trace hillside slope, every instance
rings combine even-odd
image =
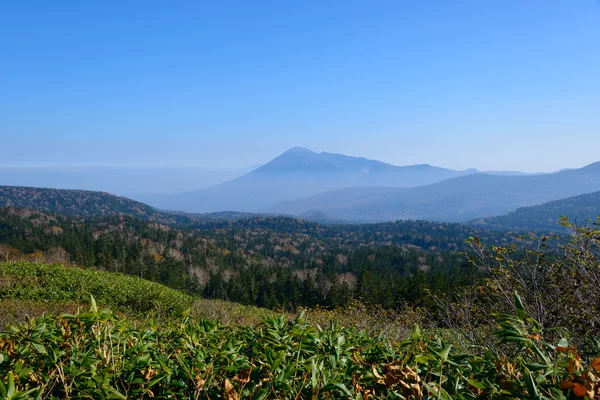
[[[71,302],[78,304],[89,304],[91,294],[99,304],[121,311],[125,311],[132,314],[142,314],[151,312],[156,315],[165,317],[169,316],[180,315],[192,305],[192,298],[181,292],[150,281],[130,276],[56,264],[50,265],[31,262],[0,262],[0,278],[2,282],[0,286],[0,299],[16,299],[26,301],[39,301],[60,303]]]
[[[550,202],[535,206],[525,207],[520,208],[506,215],[482,219],[472,221],[471,224],[484,228],[493,229],[549,230],[563,230],[563,228],[556,223],[562,216],[566,216],[573,222],[580,224],[588,220],[595,221],[600,215],[600,191]]]
[[[146,204],[124,197],[120,197],[109,193],[83,190],[59,189],[13,186],[0,186],[0,207],[12,207],[54,213],[68,216],[93,217],[127,216],[183,227],[206,227],[223,222],[232,221],[254,217],[256,214],[233,212],[220,212],[201,214],[191,214],[183,212],[172,212],[157,210]]]
[[[332,218],[360,221],[381,221],[403,219],[420,219],[461,222],[483,217],[504,214],[524,206],[529,206],[600,190],[600,162],[578,169],[542,175],[516,176],[503,176],[484,174],[475,174],[446,180],[435,184],[413,188],[371,187],[352,187],[318,194],[299,200],[281,203],[266,210],[270,212],[299,215],[310,212],[321,212]]]
[[[148,322],[150,318],[163,322],[167,322],[189,311],[191,316],[198,319],[205,318],[235,325],[253,325],[259,322],[265,317],[276,315],[268,310],[219,300],[201,299],[150,281],[136,277],[85,268],[35,262],[24,262],[0,262],[0,310],[0,333],[9,324],[24,322],[28,318],[41,316],[50,313],[65,313],[69,314],[89,310],[92,295],[100,308],[108,307],[117,312],[122,316]]]
[[[127,215],[147,219],[161,214],[153,208],[145,204],[124,197],[120,197],[103,192],[80,190],[55,189],[13,186],[0,186],[0,207],[12,206],[18,208],[26,208],[66,215],[91,216],[106,216]]]

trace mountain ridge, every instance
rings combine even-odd
[[[564,216],[569,218],[571,222],[578,224],[586,223],[590,221],[595,222],[600,214],[600,191],[594,192],[557,200],[533,206],[519,208],[505,215],[481,219],[470,221],[470,224],[487,229],[509,229],[532,230],[563,231],[566,230],[558,224],[559,219]]]
[[[600,163],[594,163],[579,169],[570,170],[541,175],[510,176],[479,173],[449,179],[433,184],[411,188],[373,187],[357,187],[341,189],[321,193],[302,199],[281,203],[264,211],[299,215],[306,212],[321,212],[333,218],[347,219],[366,222],[377,222],[398,219],[422,219],[455,222],[465,222],[472,219],[505,214],[520,207],[529,206],[600,190]]]
[[[43,188],[23,186],[10,186],[0,185],[0,207],[31,210],[73,217],[106,217],[125,216],[138,218],[144,220],[180,226],[203,226],[222,221],[232,221],[255,217],[259,214],[244,213],[225,211],[202,214],[194,214],[156,209],[144,203],[125,197],[115,195],[107,192],[86,190]]]
[[[213,212],[225,209],[244,212],[260,212],[281,202],[290,201],[327,191],[350,187],[366,186],[415,187],[440,182],[447,179],[478,173],[478,169],[455,170],[424,164],[397,166],[376,160],[325,152],[318,153],[303,147],[295,147],[283,153],[264,165],[238,178],[205,189],[166,196],[158,196],[138,199],[158,208],[191,212]]]
[[[22,186],[0,186],[0,206],[22,208],[26,208],[72,216],[114,216],[124,214],[146,219],[161,214],[149,205],[128,198],[115,195],[106,192],[86,190],[42,188]]]

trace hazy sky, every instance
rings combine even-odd
[[[425,163],[455,168],[550,170],[579,166],[600,160],[600,0],[348,1],[78,1],[0,1],[0,165],[61,164],[140,164],[218,167],[238,167],[264,162],[293,146],[368,157],[399,165]]]

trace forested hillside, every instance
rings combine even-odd
[[[147,219],[160,215],[155,209],[145,204],[127,198],[115,196],[108,193],[93,191],[38,188],[11,186],[0,186],[0,206],[10,206],[20,208],[27,208],[67,215],[90,216],[102,216],[129,215]]]
[[[465,240],[470,236],[479,236],[490,242],[509,243],[515,239],[502,232],[485,231],[461,225],[409,221],[365,226],[324,226],[298,219],[281,217],[258,217],[237,221],[222,220],[200,225],[200,229],[180,228],[127,216],[82,218],[11,208],[1,208],[0,213],[0,240],[3,258],[48,261],[79,265],[134,275],[209,298],[219,298],[266,307],[327,306],[334,307],[355,299],[391,307],[423,301],[422,292],[427,289],[445,291],[473,280],[473,273],[457,250],[466,250]]]
[[[574,222],[581,224],[591,221],[594,222],[600,213],[600,191],[542,204],[537,206],[525,207],[520,208],[506,215],[472,221],[473,225],[483,228],[494,229],[544,230],[549,231],[564,231],[563,227],[558,224],[560,217],[567,217]]]
[[[146,220],[151,220],[172,225],[185,226],[202,226],[206,224],[210,225],[215,222],[236,220],[250,217],[256,215],[254,214],[224,211],[207,214],[191,214],[180,212],[160,211],[146,204],[124,197],[119,197],[109,193],[94,191],[11,186],[0,186],[0,207],[9,207],[22,208],[72,216],[90,217],[103,216],[131,216]]]

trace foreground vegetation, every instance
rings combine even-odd
[[[600,389],[600,358],[583,357],[564,339],[555,344],[544,341],[545,330],[533,318],[527,318],[520,299],[516,297],[516,315],[498,314],[496,318],[499,328],[494,334],[508,358],[493,349],[481,349],[476,352],[464,352],[437,338],[425,338],[416,325],[407,340],[392,342],[350,329],[343,329],[332,323],[326,329],[304,322],[301,316],[295,320],[268,318],[255,327],[234,327],[184,317],[167,326],[138,327],[106,310],[100,310],[92,299],[90,312],[41,317],[15,327],[0,335],[0,397],[12,399],[43,398],[130,398],[317,399],[329,398],[352,399],[380,398],[415,399],[472,399],[476,398],[541,399],[594,398]]]
[[[545,247],[520,252],[517,248],[482,248],[471,260],[478,265],[485,261],[490,269],[484,284],[452,296],[444,329],[444,318],[422,331],[417,324],[401,338],[381,328],[382,335],[355,328],[363,318],[367,326],[378,318],[368,320],[369,309],[357,305],[336,311],[311,310],[296,316],[289,314],[277,317],[264,310],[208,300],[199,300],[172,289],[134,277],[71,267],[24,262],[0,264],[0,301],[16,304],[54,304],[75,310],[24,320],[0,334],[0,398],[18,399],[69,398],[115,398],[332,399],[556,399],[597,398],[600,392],[600,337],[596,320],[599,229],[574,227],[571,242],[563,247],[565,258],[543,256]],[[509,304],[504,302],[508,290],[532,290],[542,282],[555,282],[543,291],[526,293],[526,302],[511,294]],[[405,326],[413,320],[424,320],[423,313],[415,309],[412,315],[378,314]],[[115,313],[97,306],[93,293],[103,304],[123,311]],[[229,320],[227,325],[213,320],[217,309]],[[548,315],[543,311],[555,301],[563,306]],[[572,283],[566,276],[579,282],[573,292],[563,290]],[[575,304],[585,305],[575,316],[572,311]],[[241,312],[249,315],[243,320],[230,317]],[[533,315],[537,314],[548,324],[546,329]],[[477,334],[485,335],[487,340],[479,341]],[[85,303],[90,311],[82,312]]]

